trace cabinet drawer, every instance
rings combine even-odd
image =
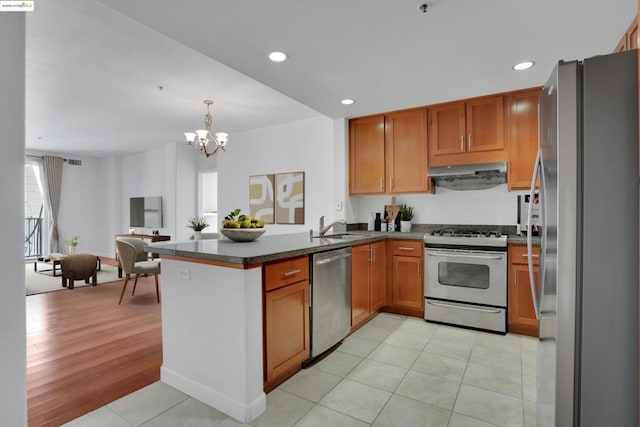
[[[512,264],[527,264],[527,245],[519,245],[509,245],[509,253]],[[537,266],[539,263],[539,247],[534,245],[533,248],[533,264]]]
[[[308,257],[304,256],[270,264],[265,266],[265,291],[269,291],[275,289],[304,280],[308,280],[309,274],[309,266]]]
[[[391,242],[392,255],[411,256],[418,257],[422,257],[424,249],[424,242],[421,240],[417,241],[409,240],[395,240]]]

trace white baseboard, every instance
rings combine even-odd
[[[262,392],[258,398],[251,402],[246,403],[235,400],[222,393],[175,372],[163,366],[161,369],[161,381],[218,410],[226,414],[243,423],[248,423],[252,421],[265,411],[266,407],[266,395]]]

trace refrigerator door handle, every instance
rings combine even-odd
[[[541,168],[542,154],[540,150],[539,150],[536,157],[530,190],[527,218],[527,253],[528,269],[530,282],[531,292],[535,315],[538,320],[540,315],[539,308],[539,301],[535,286],[535,279],[533,267],[532,228],[532,219],[535,189],[538,176],[542,173]],[[542,194],[540,194],[539,198],[542,198]]]

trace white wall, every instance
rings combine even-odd
[[[76,252],[104,255],[99,253],[102,248],[101,235],[95,231],[103,226],[99,219],[100,211],[107,205],[101,203],[103,190],[99,176],[99,160],[95,158],[80,158],[76,156],[71,157],[83,161],[81,166],[70,165],[65,162],[63,166],[61,192],[58,219],[58,226],[61,251],[67,252],[68,245],[64,242],[77,234],[79,243]]]
[[[119,233],[126,233],[129,229],[129,199],[133,197],[162,196],[163,222],[163,227],[157,229],[161,234],[170,235],[173,240],[185,240],[193,233],[186,226],[188,218],[196,215],[196,201],[197,187],[196,183],[198,158],[199,154],[192,148],[182,143],[167,144],[156,150],[122,157],[121,186],[122,190],[121,199],[120,219],[118,223]],[[136,228],[136,233],[151,233],[152,228]]]
[[[517,195],[528,193],[524,191],[507,191],[507,185],[503,184],[490,189],[462,191],[451,190],[441,187],[436,187],[436,195],[417,194],[401,194],[396,196],[396,204],[406,204],[414,207],[414,223],[425,224],[513,225],[517,223]],[[391,195],[386,196],[351,196],[352,217],[348,218],[350,222],[367,222],[367,213],[372,212],[384,212],[384,205],[391,203]]]
[[[0,154],[0,198],[2,205],[0,212],[0,222],[3,232],[0,248],[0,269],[2,276],[0,283],[0,412],[3,425],[20,427],[27,425],[26,384],[26,319],[24,281],[24,159],[25,121],[25,17],[23,13],[0,13],[0,71]]]
[[[249,175],[305,171],[305,225],[266,225],[268,234],[278,234],[296,232],[306,232],[310,229],[317,229],[320,216],[325,215],[330,222],[334,217],[334,174],[338,171],[334,169],[334,149],[333,121],[325,117],[318,117],[234,134],[230,136],[227,151],[218,154],[219,210],[221,219],[235,208],[239,208],[244,212],[249,213]]]
[[[99,237],[99,242],[95,253],[104,256],[111,257],[115,257],[115,235],[127,231],[122,229],[120,225],[123,221],[122,212],[125,202],[122,196],[122,157],[112,156],[99,159],[98,175],[100,180],[101,196],[99,201],[100,207],[98,210],[96,226],[95,228]]]

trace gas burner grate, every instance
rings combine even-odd
[[[498,231],[486,231],[464,230],[458,230],[458,231],[447,229],[437,229],[429,233],[433,236],[456,237],[474,238],[475,237],[501,237],[502,233]]]

